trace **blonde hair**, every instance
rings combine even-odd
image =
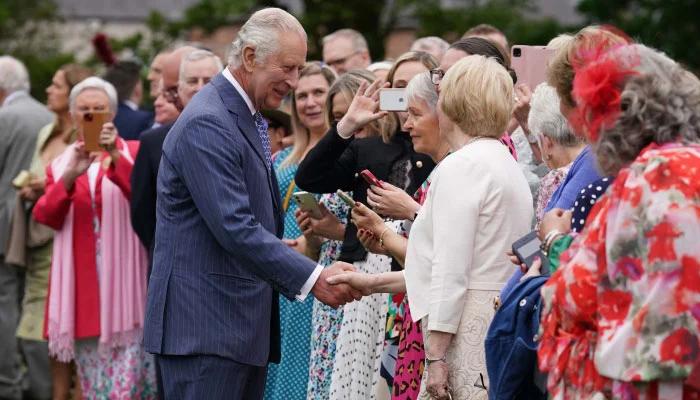
[[[572,96],[573,82],[575,73],[574,68],[582,62],[581,55],[595,51],[599,51],[617,45],[629,44],[629,40],[607,28],[595,25],[591,25],[582,29],[571,39],[567,41],[563,41],[550,61],[547,71],[547,83],[555,88],[560,99],[564,104],[570,108],[574,108],[576,104]]]
[[[303,156],[308,146],[310,139],[310,131],[306,126],[302,125],[296,108],[296,96],[294,92],[291,97],[291,116],[292,130],[294,138],[294,142],[293,147],[288,157],[282,162],[281,167],[285,167],[299,162]],[[307,62],[300,72],[299,79],[310,76],[317,75],[321,75],[325,80],[330,88],[336,79],[336,74],[328,67],[317,62]],[[324,101],[323,106],[326,106],[327,102]]]
[[[510,118],[513,106],[513,83],[512,79],[504,67],[495,60],[478,55],[471,55],[460,60],[451,68],[447,72],[441,83],[441,109],[464,133],[470,136],[483,136],[500,138],[505,131]]]

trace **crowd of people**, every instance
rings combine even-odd
[[[112,60],[101,75],[79,64],[62,65],[55,73],[44,106],[29,96],[29,77],[23,63],[7,55],[0,60],[0,399],[393,399],[700,399],[700,80],[683,65],[611,27],[591,26],[552,38],[545,82],[533,87],[518,81],[506,36],[491,25],[478,25],[450,44],[437,37],[418,38],[401,57],[373,63],[363,35],[345,28],[322,38],[322,61],[306,61],[307,37],[300,23],[284,10],[269,8],[254,13],[237,33],[226,62],[197,43],[169,48],[154,56],[147,77],[155,111],[140,110],[145,92],[138,60]],[[406,111],[388,111],[379,106],[382,91],[388,88],[405,90]],[[540,253],[527,263],[513,245],[530,234]],[[96,150],[88,136],[89,123],[103,114]],[[315,208],[297,200],[301,191],[314,195]]]

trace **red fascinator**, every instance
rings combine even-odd
[[[576,112],[572,122],[592,141],[597,141],[601,130],[612,126],[620,113],[621,94],[626,78],[637,73],[633,68],[638,64],[638,58],[630,54],[616,51],[632,42],[622,33],[604,27],[596,36],[587,38],[584,48],[577,49],[576,62],[574,66],[575,75],[572,94],[577,104]]]

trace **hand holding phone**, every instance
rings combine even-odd
[[[531,267],[536,257],[539,257],[542,261],[542,270],[545,274],[549,269],[547,258],[542,253],[540,249],[541,243],[537,235],[537,231],[532,231],[513,243],[512,248],[513,254],[517,257],[521,264],[525,264],[528,269]]]
[[[379,96],[380,110],[385,111],[406,111],[408,108],[405,88],[387,88],[381,90]]]
[[[377,186],[381,188],[383,188],[382,182],[376,178],[376,177],[372,172],[367,169],[364,170],[360,172],[360,174],[365,181],[371,186]]]
[[[355,202],[354,200],[350,195],[340,189],[336,192],[338,196],[339,196],[341,200],[347,204],[350,208],[354,208],[355,206]]]
[[[315,197],[310,193],[303,191],[293,193],[293,198],[301,210],[309,213],[311,217],[315,219],[319,219],[323,217],[321,210],[317,201]]]
[[[104,124],[109,120],[109,112],[90,112],[83,115],[82,126],[83,140],[85,144],[85,151],[90,152],[95,152],[103,150],[99,143],[100,139],[100,135]]]

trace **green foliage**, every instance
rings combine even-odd
[[[667,53],[670,57],[686,64],[697,71],[700,67],[700,43],[697,39],[700,35],[700,27],[697,21],[700,10],[700,3],[696,0],[621,0],[617,1],[595,0],[582,0],[578,7],[579,11],[588,18],[588,23],[602,23],[615,25],[630,35],[639,42],[662,50]]]
[[[45,90],[49,85],[56,70],[62,65],[73,61],[73,55],[59,53],[58,44],[54,29],[54,23],[59,20],[56,15],[56,7],[53,0],[1,0],[0,5],[0,54],[6,54],[11,55],[22,61],[27,67],[30,77],[32,95],[42,102],[46,97]]]
[[[552,19],[535,19],[526,17],[527,13],[534,10],[530,0],[495,0],[488,2],[471,0],[461,7],[447,9],[439,7],[440,0],[426,0],[424,1],[417,1],[416,14],[420,22],[419,36],[441,36],[450,41],[458,39],[471,27],[484,23],[490,24],[499,28],[506,34],[512,44],[545,44],[553,37],[562,32],[564,28]],[[409,0],[403,0],[410,3],[415,1]]]

